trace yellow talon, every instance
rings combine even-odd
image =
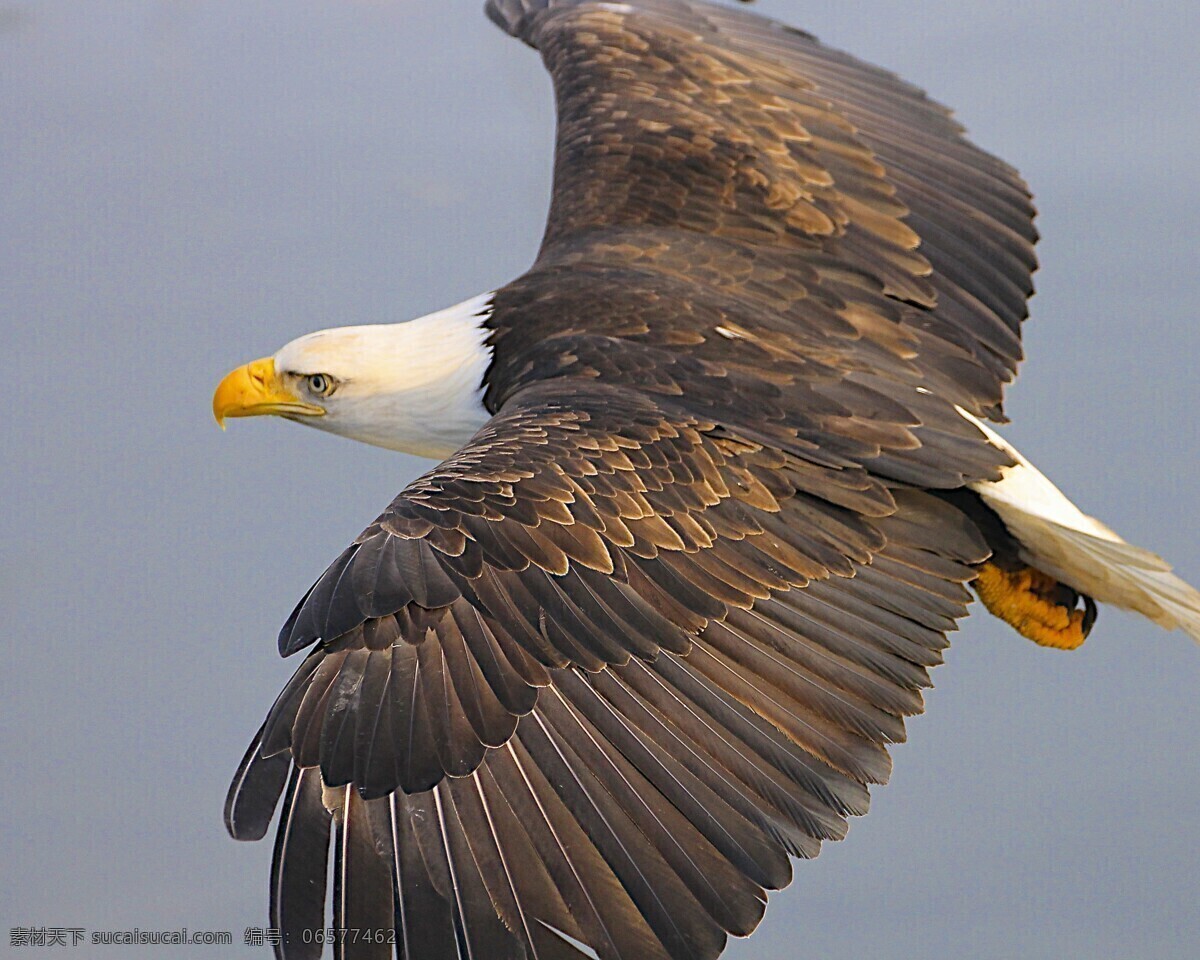
[[[1040,570],[1028,566],[1013,570],[1005,570],[990,562],[981,566],[974,584],[977,593],[991,613],[1007,622],[1022,635],[1043,646],[1068,650],[1078,648],[1086,638],[1091,623],[1086,623],[1086,611],[1068,608],[1054,598],[1058,582]]]

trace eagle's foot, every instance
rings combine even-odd
[[[1008,623],[1022,635],[1043,646],[1068,650],[1078,648],[1088,636],[1096,617],[1096,607],[1092,600],[1041,571],[1028,565],[1009,570],[990,562],[981,566],[973,586],[989,612]]]

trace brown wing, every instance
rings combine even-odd
[[[686,287],[702,311],[687,319],[689,341],[671,344],[683,353],[732,357],[716,329],[731,310],[744,364],[770,369],[776,351],[826,360],[842,374],[860,368],[886,380],[894,399],[906,404],[913,381],[976,413],[998,416],[1002,390],[1022,356],[1019,337],[1034,268],[1032,206],[1016,171],[967,142],[947,111],[895,76],[820,45],[812,36],[740,11],[684,0],[639,0],[633,3],[582,3],[565,0],[494,0],[488,7],[494,20],[539,50],[554,81],[559,119],[552,203],[541,255],[530,276],[517,283],[542,288],[563,269],[590,281],[586,297],[559,299],[554,313],[531,331],[525,313],[498,311],[494,318],[498,359],[521,352],[511,343],[514,328],[523,344],[572,330],[621,337],[606,312],[608,295],[619,296],[631,284],[657,289],[666,278]],[[513,383],[503,377],[493,380],[493,399]],[[675,310],[676,297],[663,297],[660,309]]]
[[[226,819],[235,837],[260,838],[288,779],[274,867],[273,920],[289,940],[286,957],[312,956],[311,931],[325,928],[325,884],[331,828],[334,841],[334,927],[394,926],[410,957],[489,957],[579,956],[557,930],[608,958],[716,957],[729,934],[752,931],[765,907],[765,890],[789,882],[788,855],[814,856],[822,840],[842,837],[847,816],[866,812],[867,784],[886,780],[891,764],[883,745],[904,739],[903,718],[922,709],[920,691],[969,598],[963,585],[988,550],[963,515],[929,494],[893,486],[860,468],[821,466],[628,390],[559,380],[521,393],[463,450],[406,490],[313,587],[280,635],[284,653],[321,640],[277,700],[231,787]],[[376,945],[360,944],[346,956],[372,956]]]

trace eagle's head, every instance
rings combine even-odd
[[[490,416],[482,404],[483,383],[492,352],[485,342],[492,295],[488,293],[442,311],[404,323],[333,328],[310,333],[286,344],[279,351],[233,370],[219,383],[213,398],[213,415],[223,428],[225,419],[273,414],[363,442],[416,455],[440,459],[462,446]]]

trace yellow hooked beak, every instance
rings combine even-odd
[[[218,385],[213,398],[213,413],[218,424],[223,428],[226,417],[246,417],[272,414],[287,416],[324,416],[326,411],[321,407],[304,401],[277,376],[273,358],[267,357],[252,362],[229,373]]]

